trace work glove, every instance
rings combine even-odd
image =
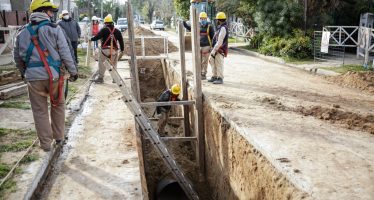
[[[70,75],[69,80],[71,82],[75,82],[78,78],[78,74],[74,74],[76,75]]]

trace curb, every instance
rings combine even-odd
[[[245,49],[244,49],[237,47],[229,47],[229,49],[230,49],[241,52],[241,53],[255,57],[259,58],[266,61],[273,63],[278,64],[289,67],[300,69],[311,73],[314,74],[326,76],[336,76],[341,74],[329,70],[321,69],[317,67],[309,66],[301,66],[299,65],[286,63],[282,58],[272,57],[273,56],[268,56],[252,51]]]

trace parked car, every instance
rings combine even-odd
[[[158,20],[154,20],[151,25],[151,27],[150,25],[151,30],[159,29],[160,30],[164,30],[164,25],[162,21]]]
[[[128,27],[128,25],[127,18],[118,18],[116,28],[120,30],[122,32],[126,31]]]
[[[140,18],[142,19],[139,19],[140,24],[145,24],[145,23],[144,19]]]

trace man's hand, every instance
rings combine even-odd
[[[78,74],[74,74],[76,75],[70,75],[69,80],[71,82],[75,82],[78,78]]]
[[[215,59],[216,53],[217,52],[213,51],[210,53],[210,56],[214,59]]]

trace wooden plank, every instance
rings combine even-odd
[[[202,97],[201,74],[201,66],[200,43],[199,45],[200,38],[198,20],[197,11],[195,7],[191,6],[190,9],[192,22],[191,26],[192,50],[193,61],[194,73],[194,98],[196,102],[195,105],[195,127],[194,125],[195,134],[198,138],[197,147],[197,158],[199,169],[199,178],[201,181],[205,179],[205,141],[203,121],[203,112]]]
[[[15,83],[12,83],[0,86],[0,91],[3,90],[13,87],[25,84],[24,82],[19,82]]]
[[[182,120],[185,118],[183,117],[170,117],[167,119],[172,120]],[[160,119],[158,118],[149,118],[149,120],[154,121],[156,121]]]
[[[135,36],[134,30],[133,15],[132,11],[131,0],[127,0],[127,11],[128,27],[128,31],[130,48],[131,66],[130,70],[132,81],[131,80],[132,91],[138,102],[140,102],[140,92],[139,79],[137,62],[136,55],[134,34]]]
[[[195,104],[195,101],[170,101],[168,102],[147,102],[141,103],[141,106],[167,106],[184,105],[191,105]]]
[[[21,85],[10,88],[0,91],[0,99],[2,100],[9,99],[9,98],[21,95],[27,93],[27,86],[28,85],[25,84]]]
[[[182,92],[183,96],[182,100],[186,101],[187,99],[188,101],[188,93],[187,80],[186,73],[185,54],[185,49],[184,30],[183,24],[181,21],[179,24],[179,50],[180,56],[181,70]],[[184,136],[189,136],[191,135],[190,130],[189,111],[189,107],[187,106],[183,106],[183,115],[185,120],[184,121]]]

